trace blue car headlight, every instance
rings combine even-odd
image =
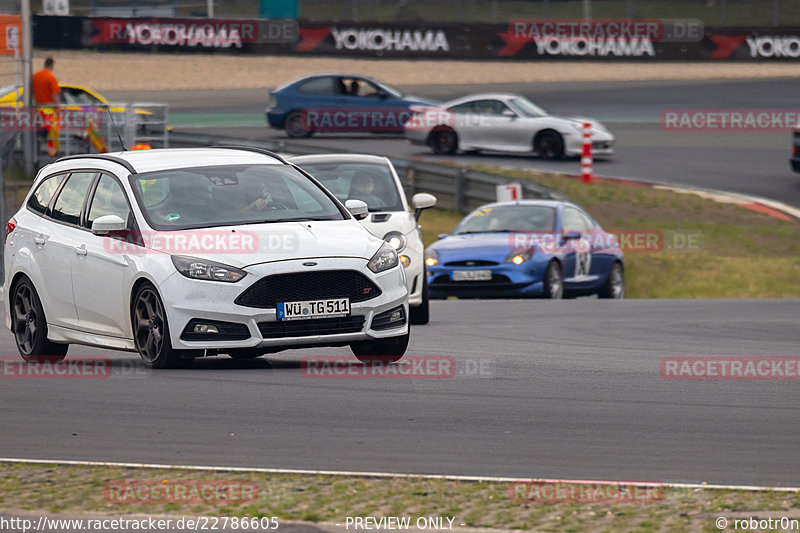
[[[527,261],[531,258],[533,254],[532,250],[528,249],[517,249],[510,252],[505,259],[504,263],[509,263],[519,265]]]
[[[437,251],[432,249],[428,249],[425,253],[425,262],[426,266],[431,267],[437,265],[439,262],[439,255]]]

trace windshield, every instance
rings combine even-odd
[[[310,220],[341,220],[345,217],[336,204],[319,186],[292,167],[283,165],[236,165],[177,169],[132,175],[131,179],[139,204],[149,224],[157,230],[172,230],[215,226]]]
[[[553,232],[555,228],[556,211],[554,207],[534,205],[507,205],[501,206],[481,208],[468,216],[454,229],[453,234],[508,232],[520,231]]]
[[[510,99],[511,104],[522,114],[527,117],[539,117],[548,116],[548,112],[524,97],[515,97]]]
[[[400,211],[404,210],[400,194],[390,168],[387,164],[371,163],[358,163],[352,162],[318,163],[300,163],[301,167],[312,175],[318,180],[342,202],[351,199],[363,200],[367,204],[370,212],[385,211]]]

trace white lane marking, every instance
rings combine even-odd
[[[800,487],[779,487],[752,485],[719,485],[699,483],[662,483],[654,481],[608,480],[586,480],[539,478],[501,477],[433,474],[416,474],[381,472],[341,471],[247,467],[185,465],[94,461],[0,458],[0,463],[49,464],[75,466],[101,466],[108,467],[167,469],[182,470],[288,474],[345,476],[410,479],[429,479],[433,480],[506,483],[515,482],[524,482],[574,484],[603,484],[616,485],[622,483],[635,484],[639,486],[659,486],[671,488],[760,491],[793,492],[800,492]]]

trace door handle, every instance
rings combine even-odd
[[[87,250],[85,245],[80,245],[82,246],[76,246],[75,249],[76,254],[80,256],[86,256],[87,254]]]
[[[41,235],[33,236],[33,240],[35,244],[39,245],[43,245],[47,242],[46,241],[45,237]]]

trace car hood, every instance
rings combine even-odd
[[[437,251],[439,255],[440,265],[452,261],[475,260],[489,260],[502,263],[508,255],[514,248],[514,234],[510,233],[478,233],[480,234],[450,235],[434,243],[430,248]]]
[[[438,106],[442,105],[442,102],[435,100],[414,96],[408,95],[401,97],[405,102],[411,106]]]
[[[605,126],[597,120],[591,118],[585,117],[572,117],[574,116],[568,117],[555,116],[551,118],[556,118],[561,120],[568,121],[573,123],[577,122],[582,124],[587,122],[591,124],[593,128],[604,130],[606,130]]]
[[[369,260],[378,250],[383,241],[373,236],[354,219],[338,221],[315,221],[257,224],[154,233],[161,242],[153,247],[172,254],[201,258],[241,268],[260,263],[310,258],[353,257]],[[178,235],[184,237],[179,246],[176,240]],[[173,238],[168,242],[167,237]]]

